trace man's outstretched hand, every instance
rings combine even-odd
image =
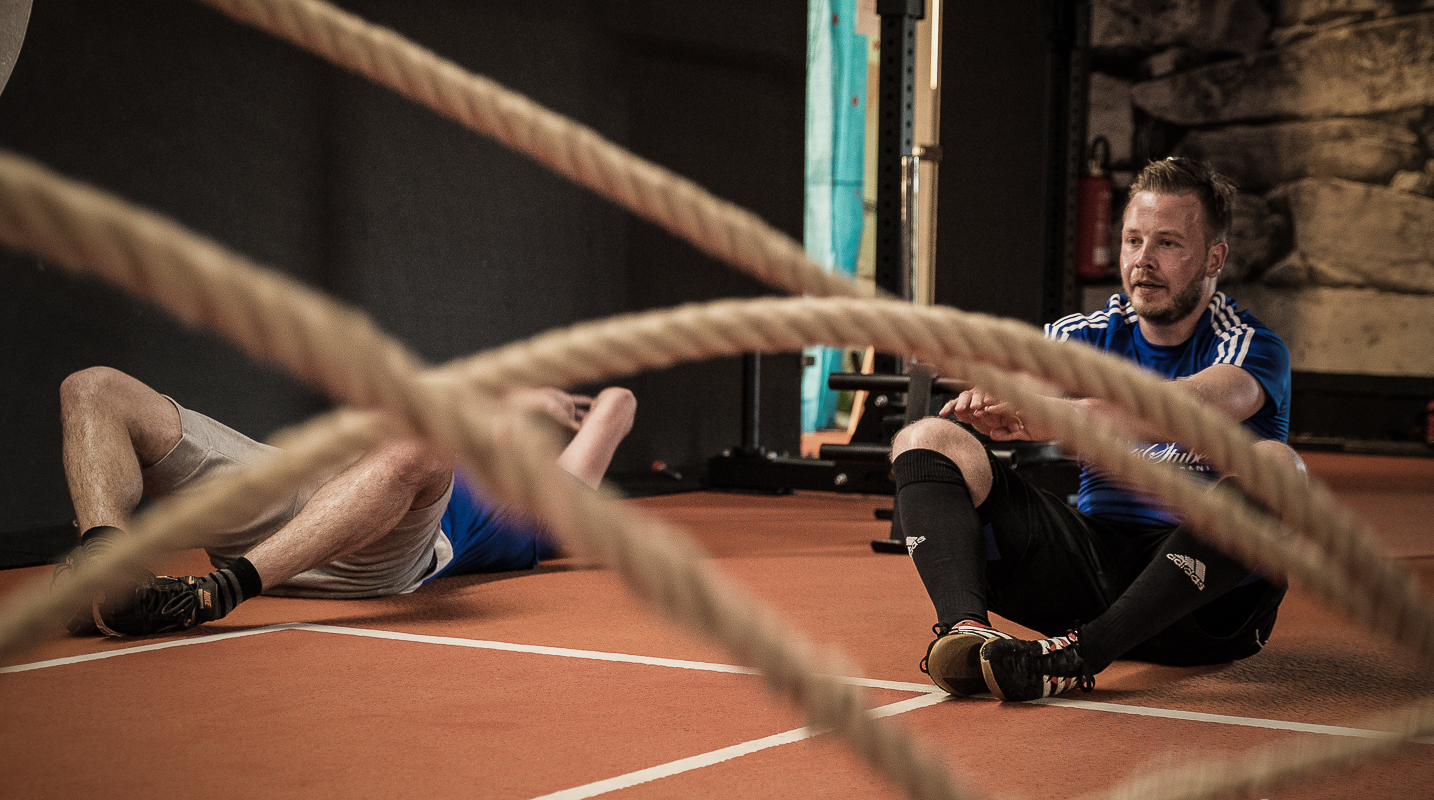
[[[1030,440],[1031,436],[1013,406],[1008,403],[998,401],[979,388],[974,388],[963,392],[943,406],[940,415],[944,417],[954,417],[995,441]]]

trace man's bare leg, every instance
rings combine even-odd
[[[267,587],[280,584],[308,569],[330,562],[361,549],[388,533],[407,512],[428,507],[444,495],[452,478],[452,461],[437,456],[421,442],[403,441],[373,451],[324,486],[288,525],[246,554]],[[632,427],[636,402],[630,390],[610,386],[588,402],[579,400],[557,416],[571,412],[578,430],[557,461],[560,467],[592,487],[598,486],[618,446]],[[561,400],[569,397],[559,392],[548,392]]]
[[[139,380],[112,368],[96,367],[72,374],[61,384],[61,402],[63,462],[80,531],[100,526],[124,527],[143,494],[142,469],[156,463],[172,450],[183,434],[175,405]],[[294,521],[249,554],[266,585],[278,585],[299,572],[358,549],[387,532],[409,510],[435,503],[447,488],[451,464],[428,454],[422,446],[409,442],[387,446],[367,455],[322,488]]]
[[[55,581],[61,581],[73,570],[85,570],[87,564],[103,555],[115,545],[114,537],[127,524],[142,495],[142,469],[162,459],[182,437],[179,416],[173,404],[141,382],[117,370],[97,366],[68,375],[61,386],[62,454],[63,464],[82,542],[56,570]],[[132,586],[147,581],[152,573],[136,568],[116,577],[116,584],[92,599],[92,604],[76,611],[65,626],[73,634],[94,632],[96,604],[110,611],[116,603],[127,603],[133,589],[120,589],[120,584]],[[113,603],[106,598],[113,592],[118,599]]]
[[[61,384],[61,407],[63,464],[79,530],[83,533],[99,526],[123,527],[140,501],[143,489],[141,470],[163,458],[180,440],[182,433],[179,416],[173,404],[137,379],[111,368],[95,367],[71,374]]]
[[[324,565],[361,549],[388,534],[409,511],[426,508],[442,498],[452,478],[452,461],[438,456],[420,442],[410,440],[383,446],[369,453],[320,488],[297,516],[271,537],[253,548],[246,556],[261,578],[264,586],[276,586],[313,567]]]
[[[390,532],[408,512],[428,507],[443,497],[452,479],[452,461],[437,455],[421,442],[410,440],[387,445],[368,454],[322,487],[309,501],[301,512],[276,534],[253,548],[246,556],[266,586],[276,586],[313,567],[326,564],[362,549]],[[619,443],[631,429],[636,403],[630,391],[616,387],[603,390],[583,409],[572,406],[571,414],[579,430],[558,460],[559,466],[594,488],[601,480]]]
[[[239,604],[261,593],[265,586],[279,586],[305,570],[333,562],[395,532],[397,523],[411,510],[429,507],[444,496],[452,477],[451,461],[434,455],[423,443],[404,441],[376,448],[318,489],[301,511],[278,531],[229,564],[202,577],[156,577],[136,587],[124,602],[117,601],[96,610],[96,621],[104,632],[117,635],[143,635],[182,630],[225,617]]]

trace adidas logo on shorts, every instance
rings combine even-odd
[[[909,536],[905,538],[905,543],[907,547],[909,556],[914,555],[914,551],[917,546],[927,538],[923,536],[917,537]]]
[[[1168,553],[1167,557],[1184,571],[1191,579],[1199,590],[1203,591],[1205,587],[1205,580],[1206,566],[1199,560],[1186,556]]]

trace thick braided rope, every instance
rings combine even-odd
[[[566,540],[611,562],[633,591],[658,608],[723,641],[742,662],[759,668],[773,687],[804,707],[813,727],[840,730],[872,765],[917,798],[974,798],[891,720],[874,721],[866,712],[865,690],[838,677],[852,672],[841,659],[820,656],[771,612],[717,575],[695,546],[670,528],[603,494],[581,491],[556,472],[556,448],[531,429],[515,435],[510,427],[519,424],[499,412],[488,394],[458,385],[445,374],[417,375],[399,347],[368,326],[354,324],[354,313],[275,275],[260,276],[258,268],[169,222],[126,209],[121,203],[12,156],[0,155],[0,240],[41,255],[73,270],[102,274],[180,314],[224,332],[254,356],[291,368],[310,368],[324,387],[392,413],[391,423],[451,448],[496,497],[533,511]],[[193,531],[269,503],[285,484],[253,476],[229,486],[220,486],[137,521],[127,542],[104,566],[142,562],[171,545],[194,545]],[[99,578],[51,594],[40,584],[8,601],[0,625],[0,655],[12,653],[43,627],[79,607]],[[347,443],[331,444],[328,431],[301,436],[278,459],[289,477],[304,474],[313,449],[327,449],[327,462],[383,437],[376,418],[340,417],[350,427]],[[193,283],[223,286],[224,313],[208,308],[216,294]],[[270,330],[282,330],[298,339],[270,350]],[[500,442],[524,441],[522,449],[504,449]]]
[[[854,294],[853,285],[822,272],[806,259],[800,246],[744,210],[710,196],[694,184],[623,150],[584,126],[568,120],[389,31],[318,0],[202,0],[221,11],[296,44],[390,88],[512,148],[686,238],[703,249],[778,287],[819,296]],[[1307,528],[1306,512],[1317,517],[1321,509],[1285,502],[1289,488],[1264,479],[1270,467],[1259,463],[1243,442],[1226,443],[1234,449],[1208,454],[1213,462],[1252,481],[1252,492],[1268,506],[1282,509],[1292,528]],[[1332,558],[1356,574],[1378,579],[1383,559],[1353,544],[1353,538],[1321,537]],[[1144,407],[1160,394],[1128,391],[1118,402],[1144,419],[1163,409]],[[1062,384],[1078,395],[1105,396],[1100,389],[1125,390],[1129,383],[1084,388],[1068,381]]]
[[[1251,448],[1252,439],[1243,429],[1125,361],[1081,344],[1048,342],[1031,326],[941,307],[915,307],[894,301],[832,299],[726,301],[585,323],[483,353],[457,365],[471,385],[537,385],[546,380],[575,385],[692,360],[754,350],[795,350],[814,341],[836,346],[875,346],[879,350],[912,354],[1009,396],[1104,468],[1157,493],[1182,511],[1202,534],[1236,556],[1295,573],[1328,599],[1426,658],[1434,658],[1434,616],[1414,580],[1377,546],[1371,532],[1323,487]],[[1071,392],[1105,399],[1173,431],[1223,471],[1245,476],[1248,490],[1284,518],[1292,531],[1297,521],[1328,555],[1336,570],[1265,520],[1263,536],[1237,521],[1263,519],[1242,505],[1210,502],[1206,488],[1136,455],[1101,425],[1042,403],[1039,396],[1023,392],[1006,373],[1023,372]],[[1269,563],[1282,552],[1288,562]]]
[[[857,292],[852,284],[825,273],[807,260],[799,245],[743,209],[716,199],[694,184],[623,150],[584,126],[568,120],[389,31],[318,0],[202,0],[221,11],[296,44],[425,105],[538,161],[776,287],[817,296],[849,296]],[[1231,451],[1208,454],[1214,462],[1252,481],[1252,492],[1269,507],[1281,507],[1287,495],[1275,493],[1287,488],[1265,479],[1269,464],[1260,464],[1243,443],[1234,443]],[[1378,580],[1382,560],[1346,537],[1320,538],[1332,558],[1355,574]],[[1159,394],[1129,391],[1119,401],[1144,419],[1161,410],[1143,407]],[[1282,510],[1292,528],[1302,529],[1322,510],[1298,503]],[[1102,396],[1097,387],[1071,388],[1077,394]],[[1102,387],[1121,391],[1124,385]]]
[[[694,183],[629,152],[589,128],[557,114],[491,80],[472,73],[393,32],[318,0],[199,0],[232,17],[295,44],[392,90],[499,142],[696,245],[700,249],[790,293],[806,293],[819,296],[851,296],[859,293],[854,284],[827,273],[808,259],[802,247],[747,210],[717,198]]]
[[[114,548],[92,568],[72,572],[70,580],[51,588],[49,578],[38,579],[5,598],[0,607],[0,658],[14,657],[37,640],[53,635],[70,615],[87,606],[100,590],[123,587],[115,582],[134,567],[147,568],[175,550],[204,546],[204,533],[222,526],[234,528],[291,491],[293,486],[322,470],[349,462],[352,456],[403,430],[385,423],[384,417],[343,411],[311,422],[302,429],[289,432],[280,452],[267,461],[226,478],[224,492],[210,491],[165,500],[131,521],[128,535],[117,540]]]
[[[707,248],[711,250],[710,251],[712,250],[709,248]]]
[[[1176,759],[1167,759],[1168,766],[1157,770],[1147,766],[1136,775],[1106,790],[1085,795],[1080,800],[1198,800],[1216,797],[1265,797],[1275,789],[1315,770],[1341,766],[1355,766],[1363,761],[1415,747],[1428,747],[1427,738],[1434,726],[1434,700],[1425,699],[1404,709],[1363,720],[1352,726],[1364,730],[1382,732],[1362,738],[1333,741],[1327,736],[1301,736],[1292,740],[1256,746],[1238,755],[1191,756],[1186,763],[1178,763]],[[1415,746],[1409,742],[1421,739],[1427,740]]]
[[[844,301],[825,301],[825,303],[817,303],[813,301],[807,301],[803,304],[809,307],[797,309],[802,313],[792,316],[803,317],[813,315],[826,318],[827,322],[823,324],[835,327],[852,324],[852,304]],[[669,578],[664,578],[660,569],[650,572],[637,569],[632,570],[633,575],[646,575],[647,577],[639,579],[631,576],[625,575],[631,585],[645,596],[651,598],[653,586],[669,586],[664,591],[668,592],[658,606],[663,606],[676,597],[689,596],[690,589],[686,591],[680,591],[671,587],[681,587],[686,585],[680,582],[674,583],[662,583]],[[859,735],[854,737],[858,742],[859,749],[864,747],[884,753],[889,753],[893,749],[892,740],[882,736],[872,736],[866,744],[862,744],[863,737]],[[829,710],[846,708],[859,710],[860,704],[853,705],[849,700],[844,702],[840,701],[834,702],[829,706],[825,706],[828,710],[824,712],[809,712],[815,720],[840,718],[840,714]],[[712,590],[709,586],[709,590],[706,595],[701,591],[697,591],[690,596],[701,598],[705,596],[705,600],[700,599],[696,601],[699,607],[722,608],[724,604],[711,598],[721,598],[723,593],[719,590]],[[550,488],[555,484],[550,481],[520,480],[519,483],[532,487],[540,485],[550,487],[535,498],[527,497],[527,502],[534,503],[539,508],[544,508],[540,503],[544,497],[549,498],[554,496]],[[795,689],[795,694],[804,695],[811,700],[818,693],[809,689],[805,690],[801,689],[802,682],[777,678],[773,681],[779,686],[786,688],[790,693]],[[161,298],[168,296],[186,296],[182,293],[174,294],[163,291],[162,286],[169,278],[163,275],[150,275],[150,280],[142,281],[140,285],[162,288],[155,295]],[[550,518],[555,517],[572,519],[570,512],[565,514],[562,506],[570,501],[565,499],[560,503],[558,508],[549,507],[544,509],[543,517]],[[938,348],[924,347],[913,339],[909,339],[917,350],[934,358],[945,357],[945,353]],[[750,348],[749,336],[739,336],[735,338],[738,343],[732,352],[742,351]],[[0,196],[7,199],[6,208],[11,206],[8,190],[9,184],[0,179]],[[769,672],[779,675],[786,673],[774,665],[783,663],[783,659],[777,659],[773,662],[765,665]],[[762,650],[744,650],[742,644],[729,644],[736,653],[759,654]],[[51,213],[38,215],[42,219],[48,216],[61,216],[65,213],[73,212],[74,208],[61,211],[51,208]],[[444,382],[439,376],[432,376],[422,382],[435,387]],[[839,310],[837,315],[822,315],[823,305],[829,305]],[[911,307],[901,305],[895,311],[900,312],[894,315],[898,317],[911,313]],[[738,630],[745,630],[754,627],[760,628],[761,624],[744,623],[738,622]],[[97,227],[113,230],[119,230],[121,226],[116,225],[114,220],[110,220],[108,225],[97,225]],[[631,540],[632,546],[641,547],[641,543],[647,541],[646,536],[640,536]],[[763,306],[762,315],[770,314],[771,300],[765,303],[753,304]],[[557,526],[560,533],[565,531],[572,523],[568,521],[560,521]],[[854,724],[859,728],[858,733],[862,730],[875,730],[874,728],[868,729],[864,727],[865,719],[860,719]],[[584,511],[595,518],[602,509],[600,506],[597,510],[589,509]],[[436,396],[441,400],[445,392],[429,392],[431,401]],[[8,229],[0,232],[8,241],[14,232]],[[30,198],[42,197],[45,193],[33,191],[29,193]],[[761,663],[765,660],[757,655],[747,660]],[[316,311],[311,309],[308,313],[318,316],[322,316],[323,308]],[[461,371],[460,368],[471,370],[471,365],[459,365],[453,371]],[[30,237],[25,240],[33,243],[44,238],[43,237]],[[618,518],[631,513],[628,508],[618,513]],[[16,215],[7,215],[5,221],[12,222],[16,219]],[[492,419],[492,417],[480,414],[476,411],[471,411],[474,415],[483,417],[485,419]],[[93,204],[80,204],[90,211],[94,211]],[[465,401],[463,408],[472,410],[473,406]],[[277,309],[277,313],[285,313],[286,308],[282,307]],[[713,614],[709,618],[726,618],[721,615]],[[793,303],[791,302],[803,303],[803,301],[774,301],[776,302]],[[406,409],[407,405],[399,403],[399,410]],[[5,170],[0,169],[0,175],[9,176]],[[1001,323],[994,321],[997,330],[1002,327]],[[738,324],[738,330],[743,329],[749,326]],[[887,343],[891,346],[899,345],[900,342]],[[581,497],[570,502],[581,503]],[[586,360],[584,356],[579,355],[578,361]],[[0,167],[9,166],[0,160]],[[881,343],[876,340],[880,337],[873,337],[873,343]],[[276,310],[272,309],[264,313],[276,313]],[[484,467],[479,464],[476,468],[481,471]],[[780,642],[784,638],[779,635],[776,639]],[[203,270],[197,270],[196,274],[204,274]],[[340,381],[340,386],[349,384]],[[322,302],[314,304],[322,307]],[[484,381],[475,381],[478,385]],[[623,523],[619,522],[617,526],[621,527]],[[646,582],[646,591],[642,588]],[[942,796],[933,794],[924,796]],[[438,429],[444,426],[433,426]],[[865,715],[856,714],[860,718]],[[880,306],[880,303],[870,304]],[[746,646],[752,646],[749,641]],[[914,752],[908,749],[904,752]],[[43,248],[40,252],[47,252]],[[1007,323],[1004,327],[1011,327]],[[681,606],[675,602],[674,606]],[[796,662],[802,661],[799,657]],[[849,736],[851,732],[848,725]],[[1016,330],[1021,326],[1015,326]],[[510,458],[515,454],[509,454]],[[827,714],[833,714],[830,718]],[[903,749],[898,746],[897,750]],[[689,310],[678,310],[684,312]],[[33,172],[30,177],[34,177]],[[172,245],[169,249],[174,249]],[[455,395],[460,393],[455,391]],[[578,525],[579,530],[582,525]],[[738,619],[734,615],[733,619]],[[258,297],[263,295],[254,295]]]

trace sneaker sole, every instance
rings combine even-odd
[[[986,692],[987,688],[981,668],[979,656],[982,646],[989,640],[977,634],[948,634],[934,643],[927,658],[928,675],[936,686],[955,696],[963,697]]]

